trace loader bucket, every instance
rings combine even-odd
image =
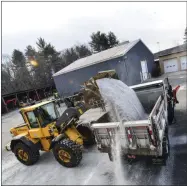
[[[101,71],[97,74],[89,79],[88,81],[84,82],[83,87],[82,93],[83,91],[83,97],[86,107],[89,108],[101,107],[104,108],[103,102],[104,103],[100,93],[99,88],[97,84],[96,80],[104,78],[108,78],[119,79],[117,73],[116,74],[115,70],[109,70],[107,71]]]

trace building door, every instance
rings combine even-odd
[[[165,73],[174,72],[178,71],[177,58],[173,58],[173,59],[166,60],[162,63],[164,63],[164,71]]]
[[[141,61],[142,75],[142,77],[143,81],[147,79],[148,79],[148,72],[147,61],[145,60],[143,61]]]
[[[182,56],[181,58],[180,56],[181,69],[182,70],[186,70],[187,68],[187,56]]]

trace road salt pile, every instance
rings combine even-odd
[[[97,80],[98,85],[103,99],[110,116],[112,122],[113,121],[119,121],[120,123],[119,130],[115,137],[116,137],[115,142],[116,140],[115,145],[112,146],[113,150],[112,151],[114,159],[114,171],[116,180],[116,184],[130,184],[126,182],[124,173],[122,160],[121,157],[121,148],[122,146],[126,146],[127,142],[126,143],[126,138],[122,138],[121,136],[124,136],[125,133],[124,128],[122,124],[123,121],[131,121],[147,119],[147,115],[144,110],[144,109],[135,92],[125,84],[122,81],[114,79],[113,79],[106,78]]]

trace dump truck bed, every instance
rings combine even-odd
[[[168,86],[166,82],[161,80],[162,81],[157,81],[149,83],[141,84],[131,87],[136,93],[139,99],[148,115],[148,120],[128,121],[120,123],[119,121],[113,122],[103,122],[92,124],[92,129],[94,130],[95,136],[97,142],[98,148],[101,152],[105,152],[109,153],[111,149],[111,144],[115,141],[116,135],[119,135],[119,139],[121,142],[123,150],[125,154],[144,155],[157,156],[162,156],[162,143],[165,132],[167,129],[167,99],[166,90],[167,86]],[[123,130],[120,129],[123,128]]]

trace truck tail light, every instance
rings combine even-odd
[[[128,134],[128,139],[132,139],[132,135],[130,134]]]
[[[151,139],[152,145],[155,146],[155,142],[153,134],[152,127],[150,126],[149,125],[148,130],[149,134]]]
[[[131,146],[133,141],[132,140],[132,136],[130,128],[127,128],[127,136],[130,143],[130,147]]]
[[[152,135],[153,134],[151,129],[150,131],[149,129],[149,134]]]
[[[136,159],[136,156],[134,155],[128,155],[126,156],[130,159]]]

